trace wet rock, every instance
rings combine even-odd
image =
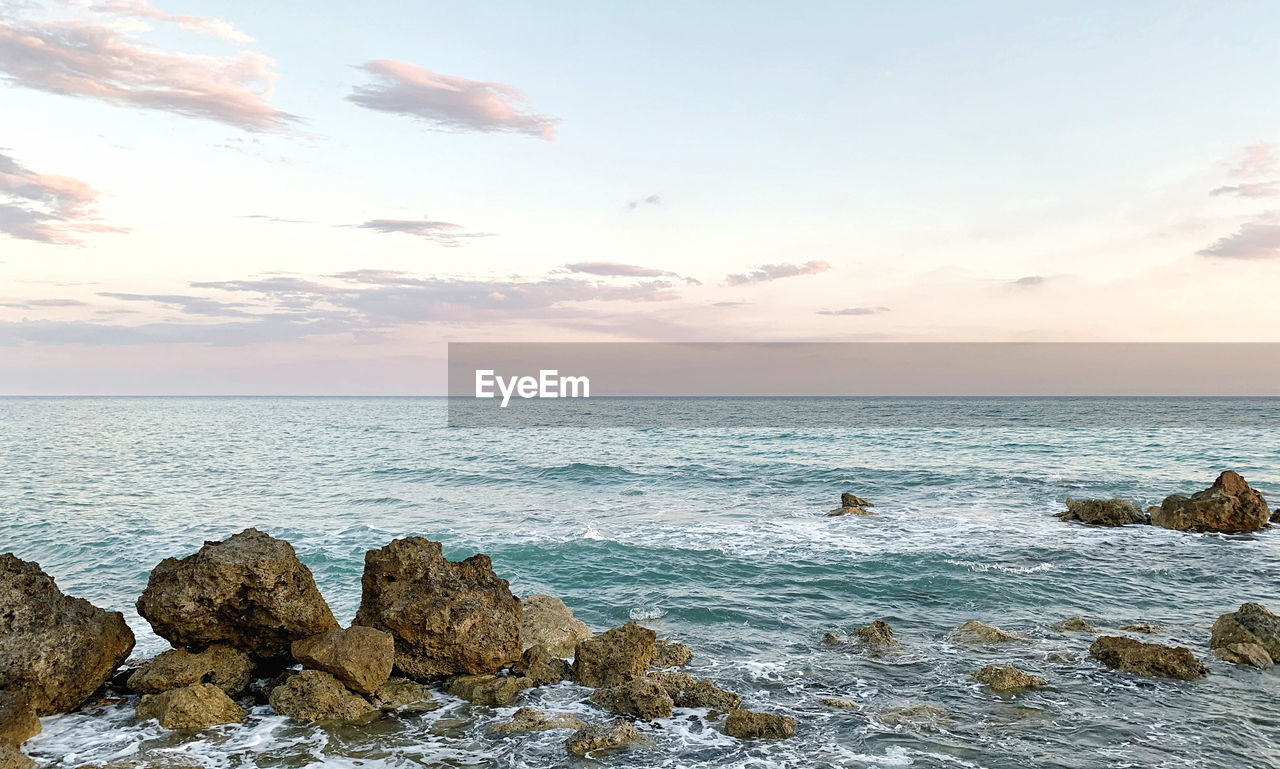
[[[368,720],[380,711],[366,699],[348,689],[331,674],[316,670],[303,670],[295,672],[270,691],[269,704],[276,713],[307,722],[358,722]]]
[[[1270,522],[1274,524],[1280,523],[1280,508],[1276,508],[1273,512],[1270,518]]]
[[[1136,632],[1147,634],[1154,634],[1164,632],[1164,627],[1160,625],[1152,623],[1137,623],[1123,626],[1122,625],[1121,630]]]
[[[597,689],[590,697],[591,702],[601,706],[615,715],[633,716],[643,720],[652,720],[668,717],[672,714],[673,700],[659,683],[647,678],[639,678],[605,689]]]
[[[888,623],[881,620],[875,620],[871,624],[854,628],[850,634],[853,639],[860,642],[869,649],[882,650],[896,646],[899,643],[895,640],[892,628]]]
[[[1255,643],[1234,643],[1214,648],[1213,651],[1218,658],[1229,663],[1252,666],[1261,669],[1269,667],[1275,662],[1264,647]]]
[[[480,553],[457,563],[444,559],[440,543],[417,537],[396,540],[381,549],[366,552],[361,601],[354,623],[386,631],[395,638],[395,668],[407,677],[423,680],[458,674],[491,674],[521,657],[521,603],[511,594],[507,581],[496,576],[488,557]]]
[[[974,620],[969,620],[950,634],[949,638],[953,643],[970,644],[985,644],[1027,640],[1024,636],[1008,633],[996,627]]]
[[[521,691],[531,687],[530,679],[514,676],[497,676],[489,674],[456,676],[447,680],[444,687],[446,692],[466,700],[473,704],[492,707],[500,707],[510,704]]]
[[[851,700],[840,698],[820,698],[819,701],[822,705],[833,708],[842,709],[851,709],[860,710],[861,708],[857,702]]]
[[[1147,524],[1151,522],[1148,514],[1132,501],[1121,499],[1098,500],[1094,499],[1079,500],[1068,498],[1064,501],[1068,510],[1054,515],[1064,521],[1079,521],[1089,525],[1115,527],[1133,524]]]
[[[779,739],[792,737],[795,733],[796,722],[794,718],[774,714],[755,712],[739,708],[730,711],[725,723],[725,734],[741,739]]]
[[[1271,661],[1280,660],[1280,618],[1258,603],[1244,603],[1237,612],[1221,615],[1215,622],[1211,632],[1210,647],[1214,649],[1225,648],[1234,645],[1256,645],[1263,649]],[[1251,655],[1243,654],[1246,658]]]
[[[874,504],[862,498],[851,493],[841,493],[841,507],[856,507],[867,508],[874,507]]]
[[[518,662],[514,663],[511,668],[513,672],[528,679],[529,683],[533,686],[540,686],[551,685],[570,678],[572,674],[572,665],[568,661],[553,655],[540,645],[536,645],[526,649]]]
[[[876,514],[872,511],[862,506],[843,506],[832,509],[826,515],[826,517],[836,517],[848,515],[861,516],[867,516]]]
[[[84,600],[64,595],[38,565],[7,554],[0,555],[0,689],[21,690],[27,694],[29,704],[38,716],[72,710],[88,699],[128,657],[134,646],[134,637],[121,613],[104,611]]]
[[[535,645],[540,645],[553,655],[559,657],[573,657],[578,641],[593,637],[586,624],[577,619],[569,608],[558,598],[543,594],[534,594],[519,600],[522,616],[521,635],[523,648],[527,649]]]
[[[137,707],[136,715],[139,720],[156,719],[162,728],[172,730],[195,730],[208,728],[217,724],[240,723],[247,713],[220,688],[212,684],[202,683],[175,689],[158,694],[145,694]]]
[[[1009,665],[988,665],[972,674],[974,679],[1000,693],[1010,693],[1045,685],[1045,680]]]
[[[431,691],[426,685],[405,678],[391,678],[381,686],[373,696],[372,701],[375,706],[384,711],[426,712],[435,709],[440,706],[435,701]]]
[[[823,634],[821,641],[825,644],[830,645],[838,645],[844,642],[844,639],[837,635],[830,632],[827,632]]]
[[[890,726],[906,725],[935,730],[952,726],[954,722],[949,713],[943,709],[929,704],[916,704],[897,706],[883,709],[876,712],[876,718],[883,723]]]
[[[639,736],[632,724],[621,718],[607,723],[583,728],[570,737],[565,744],[567,750],[570,754],[581,757],[600,751],[615,749],[637,740]]]
[[[291,647],[294,658],[305,667],[320,670],[331,674],[353,691],[368,695],[373,694],[389,680],[395,658],[395,644],[391,634],[369,627],[354,625],[348,629],[334,628],[316,636],[294,642]]]
[[[200,649],[222,642],[261,658],[287,655],[291,642],[315,635],[338,625],[306,566],[299,561],[291,545],[251,527],[221,542],[206,542],[197,553],[182,559],[166,558],[152,572],[146,588],[137,603],[137,609],[157,633],[177,647]]]
[[[163,652],[134,671],[128,678],[127,687],[132,691],[143,694],[155,694],[200,683],[209,683],[217,686],[230,696],[235,697],[245,692],[249,685],[254,671],[253,663],[245,652],[223,644],[216,644],[199,653],[193,653],[183,649],[173,649]]]
[[[650,678],[658,683],[672,700],[676,707],[687,708],[704,708],[722,711],[729,711],[741,707],[741,699],[737,694],[718,687],[708,679],[696,680],[687,673],[659,672],[650,675]]]
[[[496,724],[489,728],[490,732],[502,734],[535,732],[562,729],[569,729],[580,730],[586,728],[587,724],[572,714],[564,713],[548,714],[530,707],[523,707],[515,712],[509,721]]]
[[[19,746],[27,740],[40,732],[42,727],[40,721],[31,705],[28,695],[21,691],[0,691],[0,745],[8,744],[14,746]]]
[[[655,640],[651,668],[662,669],[685,666],[691,661],[693,654],[689,646],[683,643],[660,640]]]
[[[1193,656],[1189,649],[1141,642],[1131,638],[1116,636],[1101,636],[1090,646],[1090,654],[1108,667],[1147,677],[1163,676],[1191,680],[1204,676],[1208,672],[1201,662]]]
[[[1076,616],[1058,622],[1053,628],[1059,632],[1078,632],[1093,633],[1098,631],[1081,617]]]
[[[1078,659],[1077,655],[1070,653],[1055,653],[1050,653],[1045,656],[1046,661],[1056,664],[1069,664],[1073,663]]]
[[[622,626],[609,630],[597,637],[580,641],[576,648],[574,666],[574,678],[577,683],[594,688],[608,688],[644,676],[651,664],[656,636],[655,632],[631,621]]]
[[[1250,487],[1243,477],[1233,471],[1224,471],[1209,489],[1194,493],[1190,498],[1179,495],[1170,495],[1152,515],[1151,522],[1160,527],[1184,531],[1230,533],[1252,532],[1266,527],[1271,516],[1263,495]]]
[[[0,769],[35,769],[36,765],[35,762],[23,754],[15,747],[0,743]]]

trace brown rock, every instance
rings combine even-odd
[[[1215,649],[1236,644],[1257,645],[1263,648],[1272,661],[1280,659],[1280,618],[1258,603],[1244,603],[1237,612],[1221,615],[1214,624],[1211,632],[1210,647]]]
[[[854,507],[867,508],[874,507],[874,504],[862,498],[850,493],[841,493],[841,507]]]
[[[593,637],[587,625],[574,617],[573,613],[560,599],[544,594],[533,594],[520,600],[522,618],[521,633],[523,649],[527,649],[535,645],[540,645],[553,655],[559,657],[573,657],[578,641]]]
[[[32,707],[27,693],[19,691],[0,691],[0,745],[8,744],[17,747],[41,731],[42,726]]]
[[[897,645],[891,626],[882,620],[876,620],[866,626],[855,627],[850,634],[852,638],[859,641],[868,648],[875,650],[883,650]]]
[[[622,719],[616,719],[607,723],[583,728],[570,737],[565,743],[567,751],[573,755],[581,757],[600,751],[615,749],[637,740],[639,736],[632,724]]]
[[[489,674],[480,675],[463,675],[454,677],[447,680],[444,687],[446,692],[477,705],[499,707],[507,705],[513,701],[519,693],[532,685],[528,678],[513,676],[497,676]]]
[[[294,642],[291,647],[294,658],[305,667],[328,672],[353,691],[368,695],[373,694],[389,680],[395,657],[395,644],[391,634],[369,627],[354,625],[348,629],[334,628],[316,636]]]
[[[212,684],[201,683],[171,690],[163,693],[143,695],[136,712],[138,720],[156,719],[162,728],[173,730],[195,730],[208,728],[215,725],[241,722],[246,714],[242,708],[230,699],[222,689]]]
[[[206,542],[197,553],[182,559],[166,558],[152,571],[148,584],[137,604],[138,613],[147,619],[156,633],[178,647],[201,649],[216,643],[225,643],[262,658],[287,654],[291,643],[338,626],[316,585],[310,571],[297,558],[291,545],[251,527],[221,542]]]
[[[0,743],[0,769],[35,769],[36,765],[34,761],[24,755],[15,747]]]
[[[660,669],[686,666],[691,660],[693,655],[690,647],[683,643],[660,640],[655,640],[653,657],[651,661],[651,668]]]
[[[727,711],[740,707],[742,701],[738,695],[715,686],[709,679],[696,680],[686,673],[667,672],[651,673],[650,678],[661,685],[676,707],[687,708],[704,708]]]
[[[277,713],[302,721],[311,722],[357,722],[369,720],[379,712],[377,708],[364,698],[346,688],[333,675],[317,670],[304,670],[296,672],[271,690],[268,702]]]
[[[890,726],[907,725],[934,730],[951,726],[955,723],[949,713],[943,709],[929,704],[917,704],[895,706],[877,711],[876,718],[885,724]]]
[[[381,710],[388,711],[425,712],[436,709],[439,705],[435,700],[429,688],[422,684],[405,678],[391,678],[378,689],[373,698],[373,704]]]
[[[1115,527],[1133,524],[1150,524],[1150,517],[1139,506],[1128,500],[1120,499],[1100,500],[1092,499],[1080,500],[1068,498],[1064,501],[1068,510],[1054,515],[1064,521],[1078,521],[1090,525],[1109,527]]]
[[[1204,676],[1208,672],[1201,662],[1193,656],[1189,649],[1141,642],[1131,638],[1116,636],[1101,636],[1090,646],[1090,654],[1108,667],[1148,677],[1163,676],[1192,680]]]
[[[651,630],[640,626],[633,622],[629,622],[622,626],[609,630],[597,637],[580,641],[575,649],[574,676],[577,683],[594,688],[608,688],[644,676],[652,660],[656,634]]]
[[[215,644],[202,652],[194,653],[181,649],[167,650],[134,671],[128,679],[127,685],[130,690],[143,694],[156,694],[201,683],[212,683],[233,698],[247,690],[254,671],[253,663],[245,652],[223,644]]]
[[[974,644],[986,644],[1028,640],[1024,637],[1006,632],[996,627],[974,620],[970,620],[952,632],[949,638],[953,643]]]
[[[1145,623],[1138,623],[1122,626],[1121,630],[1136,632],[1147,634],[1154,634],[1164,632],[1163,626],[1157,624],[1143,622]]]
[[[552,655],[542,645],[535,645],[525,650],[520,660],[512,665],[512,671],[528,679],[530,684],[534,686],[551,685],[570,678],[572,673],[572,665],[565,660]]]
[[[496,724],[488,728],[490,732],[502,734],[569,729],[580,730],[588,726],[585,722],[569,713],[547,714],[530,707],[523,707],[515,712],[509,721]]]
[[[851,709],[860,710],[861,706],[856,702],[851,700],[840,698],[820,698],[819,702],[825,706],[840,709]]]
[[[1251,488],[1242,476],[1232,471],[1224,471],[1210,488],[1196,493],[1189,498],[1173,494],[1164,500],[1159,509],[1152,512],[1151,522],[1155,525],[1182,531],[1237,533],[1255,531],[1267,527],[1270,513],[1262,494]]]
[[[972,674],[973,678],[998,692],[1009,693],[1045,685],[1045,680],[1009,665],[988,665]]]
[[[731,736],[741,739],[779,739],[792,737],[795,733],[796,722],[794,718],[772,714],[755,712],[739,708],[730,711],[725,723],[725,732]]]
[[[828,517],[836,517],[848,515],[863,516],[875,515],[874,511],[869,510],[864,507],[858,506],[842,506],[831,510],[825,515]]]
[[[1255,667],[1261,669],[1269,667],[1275,662],[1264,647],[1255,643],[1234,643],[1214,648],[1215,655],[1220,659],[1227,662]]]
[[[615,715],[634,716],[643,720],[652,720],[668,717],[672,714],[673,700],[658,682],[647,678],[639,678],[606,689],[598,689],[591,695],[590,700],[608,710]]]
[[[507,581],[495,576],[488,557],[480,553],[457,563],[444,559],[440,543],[417,537],[396,540],[381,549],[366,552],[361,602],[354,624],[385,630],[395,638],[395,668],[407,677],[423,680],[458,674],[491,674],[521,657],[521,604],[510,592]]]
[[[84,702],[128,657],[134,646],[134,637],[120,612],[105,612],[84,600],[64,595],[36,563],[22,561],[9,553],[0,556],[0,689],[21,690],[27,694],[29,704],[38,716],[73,710]]]
[[[1081,632],[1090,633],[1097,632],[1095,628],[1082,618],[1077,616],[1059,622],[1054,627],[1055,630],[1061,632]]]

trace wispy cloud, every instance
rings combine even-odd
[[[251,305],[235,302],[223,302],[205,297],[187,295],[122,293],[118,292],[99,292],[98,296],[125,301],[154,303],[174,308],[185,314],[219,317],[253,317],[253,314],[242,309]]]
[[[80,243],[77,234],[89,232],[121,232],[125,230],[106,225],[98,221],[95,207],[99,194],[85,182],[71,177],[35,173],[0,149],[0,231],[16,238],[63,245]]]
[[[476,81],[461,77],[434,72],[408,63],[392,60],[373,60],[360,67],[374,77],[374,82],[354,88],[347,100],[366,108],[418,118],[438,130],[523,133],[549,140],[554,138],[556,119],[527,109],[520,91],[503,83]]]
[[[627,202],[627,209],[633,211],[645,206],[659,206],[663,202],[661,196],[654,193],[643,198]]]
[[[1236,232],[1220,239],[1201,251],[1197,252],[1200,256],[1242,260],[1263,260],[1280,258],[1280,211],[1273,211],[1261,215],[1255,220],[1242,224]]]
[[[1230,172],[1232,176],[1247,178],[1272,175],[1280,172],[1280,163],[1271,144],[1261,142],[1244,147],[1242,156]]]
[[[1266,198],[1280,196],[1280,180],[1275,181],[1250,182],[1233,185],[1226,185],[1215,188],[1209,192],[1211,196],[1232,195],[1245,198]]]
[[[298,224],[309,224],[311,221],[300,219],[293,219],[261,214],[250,214],[248,215],[242,215],[236,218],[261,220],[273,223]]]
[[[1035,275],[1030,276],[1026,276],[1013,280],[1009,281],[1007,285],[1017,288],[1034,288],[1043,285],[1046,281],[1045,276]]]
[[[444,246],[453,247],[459,246],[467,239],[493,236],[492,233],[474,232],[467,232],[458,224],[425,218],[418,220],[384,219],[369,220],[361,224],[352,226],[361,229],[368,229],[383,233],[399,233],[411,235],[436,242]]]
[[[592,261],[567,264],[563,267],[570,272],[581,273],[603,276],[652,277],[668,276],[675,274],[667,271],[635,265],[603,261]]]
[[[725,283],[730,286],[739,286],[757,284],[792,277],[821,273],[830,269],[829,263],[819,260],[813,260],[802,264],[784,263],[762,265],[747,273],[731,274],[726,276]]]
[[[90,10],[134,18],[151,19],[171,23],[181,28],[234,43],[250,43],[254,40],[225,20],[201,16],[169,14],[151,5],[145,0],[109,0],[90,6]]]
[[[830,310],[831,309],[817,311],[818,315],[841,316],[867,316],[885,313],[890,311],[890,308],[882,306],[861,306]]]

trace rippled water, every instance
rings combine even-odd
[[[1279,401],[987,401],[983,408],[1053,415],[1021,427],[948,425],[949,401],[905,402],[899,420],[866,420],[869,402],[734,404],[726,408],[794,408],[821,415],[793,429],[782,412],[765,429],[654,428],[471,430],[444,427],[444,403],[433,399],[0,399],[0,549],[40,563],[65,591],[126,614],[146,656],[165,648],[131,608],[154,564],[253,525],[292,542],[343,622],[355,613],[364,551],[410,533],[441,540],[452,559],[486,551],[516,593],[555,593],[597,631],[635,618],[696,651],[692,671],[742,694],[748,707],[792,714],[799,722],[797,739],[746,743],[726,737],[697,710],[642,728],[651,745],[601,759],[618,767],[1249,767],[1280,766],[1280,675],[1226,665],[1208,656],[1208,630],[1216,616],[1252,599],[1280,609],[1280,528],[1241,537],[1202,536],[1142,527],[1108,530],[1065,524],[1052,517],[1067,496],[1128,497],[1144,505],[1207,486],[1220,470],[1231,467],[1280,504]],[[44,732],[26,745],[31,754],[57,768],[130,759],[212,767],[565,766],[564,732],[492,737],[484,729],[515,710],[474,707],[440,694],[445,706],[429,714],[387,718],[370,727],[330,729],[298,725],[259,707],[243,725],[178,736],[133,721],[132,703],[44,719]],[[1165,626],[1155,640],[1186,645],[1207,660],[1211,676],[1191,683],[1136,679],[1100,668],[1086,654],[1091,636],[1055,634],[1052,624],[1075,613],[1107,629],[1142,621]],[[877,660],[819,643],[820,636],[886,618],[905,645],[905,655]],[[994,695],[968,679],[969,672],[992,662],[1010,662],[1045,678],[1051,685],[1019,696]],[[979,619],[1036,639],[986,650],[952,646],[944,636],[967,619]],[[585,690],[564,684],[525,693],[519,702],[604,719],[581,701]],[[887,723],[875,711],[922,703],[946,709],[951,719],[940,728]],[[844,490],[876,501],[876,516],[825,518]],[[823,696],[855,700],[862,710],[833,710],[818,703]],[[1067,665],[1047,661],[1053,653],[1075,657]],[[627,408],[682,408],[636,401]]]

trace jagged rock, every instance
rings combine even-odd
[[[736,694],[717,687],[708,679],[695,680],[688,673],[666,672],[658,672],[650,675],[651,679],[658,683],[672,700],[676,707],[687,708],[704,708],[727,711],[740,707],[742,699]]]
[[[404,678],[391,678],[380,687],[372,698],[373,704],[381,710],[388,711],[424,712],[439,708],[430,690],[426,685]]]
[[[0,769],[35,769],[36,765],[35,762],[23,754],[15,747],[0,743]]]
[[[1189,498],[1179,495],[1170,495],[1152,515],[1151,523],[1166,528],[1185,531],[1231,533],[1252,532],[1266,527],[1271,516],[1263,495],[1249,486],[1243,477],[1233,471],[1222,472],[1210,488],[1196,493]]]
[[[447,680],[444,687],[446,692],[475,704],[492,707],[500,707],[511,703],[520,692],[532,685],[529,679],[516,676],[497,676],[489,674],[456,676]]]
[[[1009,665],[988,665],[972,674],[973,678],[998,692],[1014,692],[1047,684],[1045,680]]]
[[[857,506],[842,506],[833,509],[826,513],[826,517],[836,517],[848,515],[863,516],[875,515],[874,511],[869,510],[863,507]]]
[[[887,649],[899,644],[894,637],[892,628],[888,623],[881,620],[875,620],[871,624],[854,628],[850,634],[853,639],[862,642],[868,649],[879,650]]]
[[[1221,660],[1235,664],[1246,665],[1261,669],[1269,667],[1275,662],[1265,648],[1259,644],[1253,643],[1234,643],[1212,649],[1216,656]]]
[[[853,709],[860,710],[861,706],[856,702],[851,700],[840,698],[820,698],[819,702],[825,706],[840,709]]]
[[[1058,622],[1053,628],[1059,632],[1080,632],[1091,633],[1098,631],[1081,617],[1076,616]]]
[[[522,616],[521,634],[523,649],[540,645],[553,655],[559,657],[573,657],[578,641],[593,637],[586,624],[577,619],[569,608],[558,598],[543,594],[532,594],[520,600]]]
[[[162,728],[173,730],[195,730],[208,728],[217,724],[240,723],[247,713],[238,705],[217,685],[201,683],[175,689],[158,694],[145,694],[137,707],[136,715],[139,720],[156,719]]]
[[[1270,661],[1280,660],[1280,618],[1258,603],[1244,603],[1237,612],[1221,615],[1215,622],[1211,632],[1210,647],[1214,649],[1225,648],[1234,645],[1256,645],[1263,649]],[[1254,656],[1241,651],[1235,653],[1247,657]]]
[[[1131,524],[1150,524],[1150,516],[1130,500],[1120,499],[1099,500],[1093,499],[1078,500],[1068,497],[1065,501],[1068,510],[1054,515],[1064,521],[1079,521],[1089,525],[1115,527]]]
[[[949,638],[953,643],[972,644],[985,644],[1027,640],[1024,636],[1008,633],[996,627],[974,620],[969,620],[950,634]]]
[[[646,677],[629,681],[610,688],[598,689],[591,695],[590,700],[617,715],[634,716],[643,720],[652,720],[668,717],[672,714],[673,700],[659,683]]]
[[[287,654],[291,643],[338,626],[308,568],[299,561],[291,545],[251,527],[221,542],[206,542],[197,553],[182,559],[168,558],[155,567],[136,608],[158,634],[178,647],[201,649],[216,643],[225,643],[259,657],[273,657]]]
[[[824,644],[831,645],[838,645],[844,642],[839,636],[830,632],[825,632],[821,639]]]
[[[622,626],[609,630],[597,637],[580,641],[576,648],[574,666],[574,678],[577,683],[594,688],[607,688],[644,676],[652,660],[656,635],[654,631],[643,627],[632,621]]]
[[[270,691],[269,704],[275,712],[301,721],[312,722],[355,722],[367,720],[380,711],[366,699],[348,689],[331,674],[316,670],[303,670],[295,672]]]
[[[660,640],[655,640],[651,668],[662,669],[685,666],[691,661],[693,654],[689,646],[683,643]]]
[[[1192,680],[1204,676],[1208,671],[1198,659],[1185,647],[1175,647],[1141,642],[1131,638],[1116,636],[1101,636],[1090,646],[1090,654],[1108,667],[1148,677],[1163,676]]]
[[[841,507],[856,507],[867,508],[874,507],[874,504],[862,498],[851,493],[841,493]]]
[[[941,708],[926,704],[917,704],[886,708],[876,712],[876,718],[885,724],[891,726],[910,725],[934,730],[951,726],[954,722],[949,713]]]
[[[565,713],[547,714],[530,707],[522,707],[514,713],[509,721],[496,724],[490,727],[488,731],[501,734],[518,733],[564,729],[580,730],[588,726],[585,722],[571,714]]]
[[[121,613],[104,611],[85,600],[64,595],[38,565],[7,554],[0,555],[0,689],[21,690],[27,694],[29,704],[38,716],[73,710],[84,702],[128,657],[134,646],[134,637]]]
[[[163,652],[134,671],[128,678],[127,685],[130,690],[142,694],[155,694],[200,683],[212,683],[233,698],[242,694],[248,687],[254,672],[254,666],[247,653],[223,644],[216,644],[199,653],[193,653],[183,649],[171,649]]]
[[[636,740],[640,737],[632,724],[624,719],[617,719],[603,724],[582,728],[568,739],[565,744],[568,753],[581,757],[598,751],[616,749]]]
[[[368,695],[373,694],[389,680],[395,658],[395,644],[391,634],[369,627],[354,625],[348,629],[334,628],[316,636],[294,642],[291,647],[294,658],[305,667],[324,671],[331,674],[353,691]]]
[[[540,645],[536,645],[526,649],[520,659],[510,667],[513,672],[528,679],[530,684],[534,686],[541,686],[554,684],[572,677],[572,664],[563,659],[553,655]]]
[[[30,703],[28,695],[21,691],[0,691],[0,745],[9,744],[17,747],[41,731],[41,723]]]
[[[1050,653],[1045,656],[1046,661],[1056,664],[1069,664],[1073,663],[1078,659],[1077,655],[1070,653],[1065,654],[1054,652],[1055,653]]]
[[[407,677],[423,680],[458,674],[492,674],[520,657],[522,613],[519,600],[511,594],[507,581],[496,576],[487,555],[477,554],[457,563],[444,559],[440,543],[411,536],[366,553],[361,602],[354,624],[377,628],[393,635],[395,646],[395,668]]]
[[[1276,508],[1272,514],[1270,518],[1270,523],[1280,523],[1280,508]]]
[[[741,739],[761,738],[766,739],[779,739],[792,737],[795,733],[796,721],[793,717],[751,711],[738,708],[730,711],[725,723],[725,731],[728,735]]]
[[[1144,622],[1122,626],[1121,630],[1136,632],[1147,634],[1154,634],[1164,632],[1163,626],[1157,624]]]

